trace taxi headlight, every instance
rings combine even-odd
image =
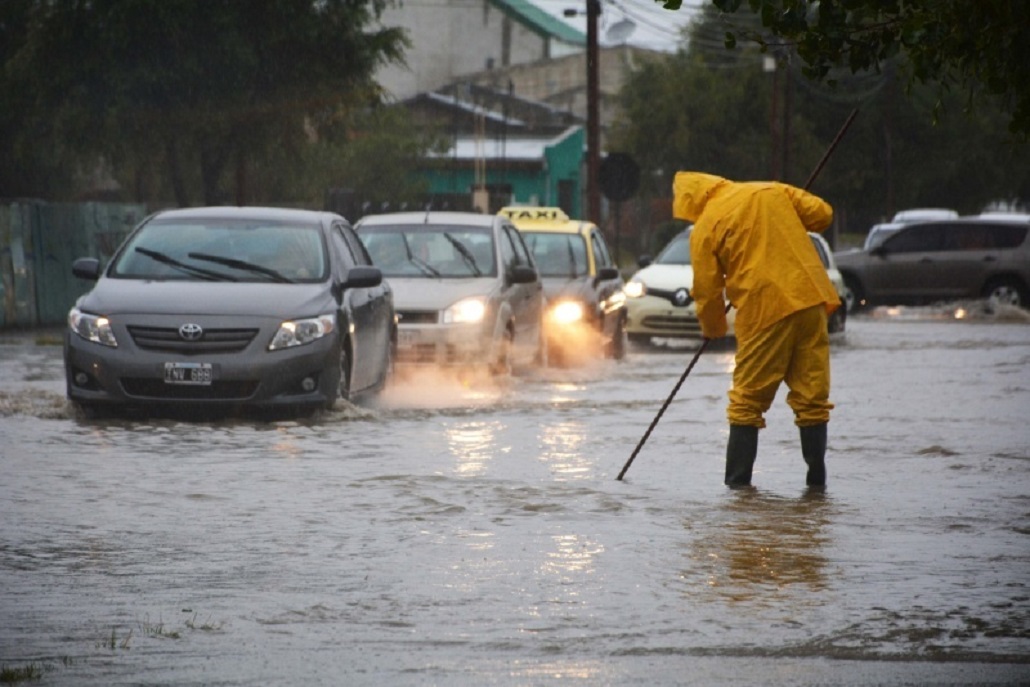
[[[647,294],[647,288],[643,282],[635,280],[630,280],[625,286],[623,290],[627,298],[639,298]]]
[[[573,301],[562,301],[555,305],[551,312],[551,319],[558,324],[567,325],[583,320],[585,315],[583,304]]]
[[[484,320],[486,313],[486,300],[482,297],[473,297],[460,300],[449,307],[443,312],[443,323],[448,324],[461,324],[478,323]]]
[[[83,312],[76,307],[70,310],[68,317],[68,325],[72,332],[89,341],[113,348],[119,346],[108,318]]]
[[[332,333],[336,327],[335,313],[327,313],[317,317],[285,321],[280,326],[268,347],[269,351],[279,350],[306,344],[317,340]]]

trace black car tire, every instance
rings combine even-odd
[[[865,307],[862,303],[865,297],[864,291],[858,279],[851,275],[842,275],[845,283],[845,297],[844,301],[845,307],[849,313],[854,312],[858,312]]]
[[[337,397],[346,401],[350,401],[351,385],[351,363],[350,346],[348,340],[344,340],[341,345],[341,350],[339,362],[340,373],[338,385]]]
[[[512,362],[513,334],[510,328],[506,329],[499,343],[499,350],[495,359],[490,365],[490,373],[497,377],[510,376],[512,372]]]
[[[830,315],[828,325],[828,332],[831,334],[844,332],[846,327],[847,306],[843,304]]]
[[[999,304],[1026,308],[1030,303],[1030,295],[1028,295],[1026,286],[1016,279],[1007,277],[997,277],[988,282],[984,288],[982,294],[992,305]]]
[[[625,358],[627,345],[626,342],[627,337],[625,331],[625,318],[620,316],[611,340],[608,344],[606,352],[609,357],[615,360],[621,360]]]

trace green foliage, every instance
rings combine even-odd
[[[888,218],[898,209],[923,206],[952,207],[964,213],[976,213],[995,200],[1030,201],[1030,166],[1026,147],[1006,132],[1007,115],[998,98],[983,94],[976,109],[960,93],[940,93],[931,85],[906,85],[895,73],[904,65],[902,57],[883,63],[881,70],[851,73],[849,68],[830,70],[831,83],[808,79],[797,56],[785,49],[763,52],[759,46],[744,43],[729,51],[724,44],[724,35],[756,30],[758,21],[752,14],[726,15],[710,10],[691,29],[687,48],[674,56],[647,64],[628,81],[619,97],[623,115],[610,130],[609,148],[631,153],[642,167],[643,195],[668,197],[674,172],[690,168],[741,180],[776,178],[801,186],[805,183],[851,112],[858,107],[859,113],[812,187],[835,206],[841,231],[865,232],[871,224]],[[776,57],[777,71],[764,71],[763,60]]]
[[[178,204],[213,203],[251,195],[246,184],[251,166],[304,150],[325,126],[379,101],[379,91],[371,76],[379,64],[401,60],[405,39],[400,30],[373,26],[387,0],[253,0],[246,3],[185,0],[93,0],[89,2],[20,1],[3,7],[0,31],[19,36],[12,49],[3,51],[4,69],[0,93],[27,94],[16,103],[20,120],[36,123],[11,132],[11,137],[32,145],[55,146],[63,159],[93,161],[100,155],[123,183],[139,195],[169,190]]]
[[[1016,0],[746,0],[747,9],[760,20],[764,31],[747,28],[727,34],[726,46],[731,47],[742,38],[753,41],[767,50],[788,44],[805,63],[804,72],[813,79],[832,79],[833,71],[843,67],[854,73],[879,69],[901,54],[910,78],[919,84],[935,84],[939,98],[954,89],[963,90],[971,100],[1001,98],[986,105],[992,109],[999,104],[1009,116],[1007,124],[1011,132],[1030,136],[1030,42],[1025,39],[1030,20],[1030,3]],[[736,13],[746,4],[741,0],[712,0],[711,7],[728,14]],[[656,0],[668,9],[679,10],[682,0]]]

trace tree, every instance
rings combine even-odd
[[[5,55],[4,91],[34,94],[25,105],[26,127],[18,133],[22,140],[57,141],[82,162],[103,158],[123,184],[134,189],[166,185],[179,205],[189,205],[197,195],[206,204],[247,201],[249,172],[255,164],[300,152],[328,128],[349,120],[353,113],[378,103],[380,92],[371,75],[378,64],[401,60],[406,39],[399,29],[372,27],[387,0],[138,0],[25,1],[25,35],[14,55]]]
[[[1024,137],[1030,134],[1030,41],[1026,41],[1026,29],[1030,24],[1030,3],[1014,0],[805,0],[746,0],[747,7],[758,16],[767,33],[751,30],[727,30],[724,43],[730,48],[741,38],[754,41],[766,49],[787,42],[804,62],[806,75],[818,79],[830,78],[835,68],[846,67],[853,73],[878,70],[902,54],[911,82],[936,85],[939,98],[956,88],[964,90],[970,106],[985,95],[999,97],[1004,111],[1009,114],[1008,129]],[[713,0],[711,6],[727,14],[735,13],[745,4],[745,0]],[[680,9],[683,0],[654,0],[670,10]]]
[[[764,53],[756,45],[742,44],[728,51],[722,43],[725,30],[749,29],[750,15],[728,17],[710,9],[691,26],[686,48],[674,56],[645,64],[625,85],[619,97],[621,115],[609,131],[609,148],[630,153],[642,167],[643,195],[667,199],[675,171],[691,168],[741,180],[775,178],[802,186],[851,112],[858,106],[860,112],[812,187],[832,203],[841,231],[865,232],[871,224],[888,218],[898,209],[921,206],[953,207],[963,213],[976,213],[995,200],[1030,200],[1030,165],[1025,145],[1014,145],[1004,128],[1007,117],[994,98],[985,95],[978,108],[962,116],[945,116],[935,125],[930,115],[936,107],[949,114],[963,108],[964,100],[957,93],[939,95],[931,85],[915,84],[906,91],[896,76],[898,58],[884,64],[883,70],[854,73],[841,69],[833,73],[836,87],[803,76],[800,61],[787,47]],[[776,71],[763,70],[764,59],[776,57]]]

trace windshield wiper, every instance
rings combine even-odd
[[[473,271],[476,276],[482,276],[482,271],[479,267],[472,253],[465,244],[448,233],[444,232],[443,235],[454,247]]]
[[[420,269],[426,274],[438,278],[441,276],[440,272],[424,261],[414,255],[405,236],[403,243],[408,261]]]
[[[139,253],[148,257],[156,261],[170,266],[188,274],[212,281],[238,281],[234,277],[221,273],[201,268],[184,263],[161,252],[137,246],[133,249]]]
[[[293,280],[285,276],[276,270],[245,261],[233,258],[202,253],[191,252],[186,255],[193,259],[202,260],[212,262],[236,269],[247,271],[264,275],[269,277],[274,281],[284,283],[293,283]]]

